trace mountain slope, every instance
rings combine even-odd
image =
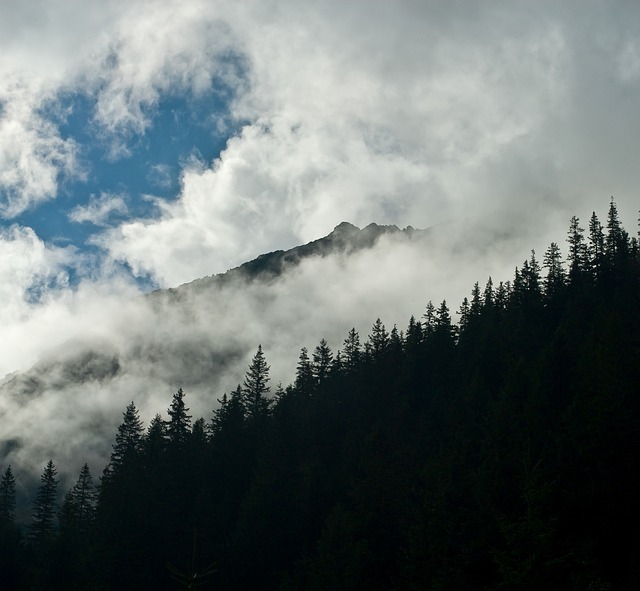
[[[289,381],[291,374],[290,358],[302,344],[323,335],[338,344],[350,327],[338,312],[332,321],[320,320],[319,309],[335,308],[335,295],[326,290],[338,289],[346,319],[354,305],[368,324],[376,312],[366,314],[360,289],[369,288],[362,276],[395,248],[426,253],[428,231],[371,224],[362,230],[344,221],[325,237],[291,249],[265,254],[225,273],[200,279],[172,289],[157,291],[136,300],[120,302],[116,310],[96,319],[96,326],[87,325],[82,337],[51,348],[32,368],[7,376],[0,385],[0,440],[15,442],[0,462],[30,466],[37,474],[44,459],[54,455],[61,460],[82,449],[87,461],[103,462],[110,445],[115,421],[128,401],[135,398],[146,418],[163,411],[167,393],[182,387],[189,393],[193,411],[206,416],[217,404],[217,399],[241,380],[250,356],[259,342],[264,344],[275,375]],[[47,433],[33,433],[32,425],[46,416],[50,419]],[[372,295],[384,292],[373,284]],[[74,439],[74,445],[60,443]]]

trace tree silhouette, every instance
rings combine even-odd
[[[87,463],[85,463],[81,469],[77,482],[74,485],[66,494],[59,515],[59,521],[61,530],[70,531],[85,537],[87,536],[94,521],[97,501],[97,496],[92,477]]]
[[[5,471],[0,482],[0,522],[7,522],[12,523],[15,517],[16,499],[16,482],[10,465],[8,466]]]
[[[58,481],[56,480],[57,470],[52,460],[49,460],[43,471],[40,479],[41,484],[37,492],[34,504],[33,515],[32,521],[29,527],[29,538],[32,543],[39,544],[44,542],[51,538],[55,530],[55,524],[57,492]]]
[[[259,345],[256,353],[253,358],[245,377],[242,390],[242,397],[243,403],[247,417],[252,418],[264,416],[268,410],[270,402],[267,396],[270,390],[268,383],[270,379],[269,374],[270,367],[267,364],[261,345]]]
[[[171,404],[168,410],[169,419],[166,424],[167,426],[167,435],[170,445],[177,447],[183,446],[188,439],[191,428],[191,416],[186,413],[190,410],[186,406],[184,400],[185,395],[181,387],[173,396]]]
[[[332,352],[326,340],[323,337],[320,342],[316,347],[313,353],[313,358],[312,369],[314,378],[317,384],[319,384],[325,381],[329,374],[333,357]]]
[[[300,392],[310,393],[314,384],[313,370],[309,356],[308,351],[306,347],[302,347],[299,357],[296,371],[296,375],[294,385]]]
[[[118,470],[129,461],[134,459],[140,450],[141,443],[144,431],[141,419],[139,417],[139,413],[134,403],[132,402],[127,406],[123,416],[123,421],[118,428],[108,468],[108,472],[114,472]]]

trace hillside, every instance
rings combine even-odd
[[[301,349],[293,382],[285,388],[271,384],[268,357],[259,345],[240,385],[220,398],[221,407],[204,418],[193,416],[187,394],[179,388],[168,402],[167,415],[143,424],[134,401],[125,408],[98,494],[86,465],[65,498],[58,520],[41,517],[54,505],[44,492],[55,487],[55,465],[45,467],[24,547],[7,543],[20,537],[5,509],[2,536],[15,558],[5,559],[4,570],[17,584],[68,589],[263,589],[268,590],[381,589],[638,589],[640,548],[633,541],[640,522],[636,493],[640,490],[640,403],[636,392],[640,377],[640,320],[634,312],[640,301],[640,248],[623,228],[612,200],[605,228],[593,214],[586,237],[577,217],[571,221],[567,264],[553,242],[540,263],[533,252],[509,281],[474,286],[460,308],[458,325],[446,303],[427,303],[422,318],[410,318],[405,330],[389,330],[377,319],[366,337],[349,330],[339,351],[332,351],[323,338],[313,350]],[[0,506],[11,507],[11,489],[6,471],[0,489]]]

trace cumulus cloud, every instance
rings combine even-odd
[[[637,30],[639,10],[628,4],[623,7],[629,18],[621,19],[596,3],[581,11],[576,3],[450,3],[446,9],[435,3],[376,4],[363,3],[308,5],[279,2],[273,11],[255,11],[255,5],[226,13],[225,18],[248,62],[248,82],[231,106],[237,121],[249,121],[213,163],[184,169],[178,202],[167,205],[157,219],[133,221],[104,236],[101,243],[114,257],[127,261],[139,273],[152,273],[163,286],[226,268],[260,252],[323,235],[342,219],[363,225],[373,220],[421,226],[464,217],[473,225],[493,221],[495,227],[510,226],[513,235],[528,240],[542,232],[558,235],[573,212],[597,208],[609,194],[615,194],[624,210],[633,207],[638,174],[631,162],[638,115],[633,91],[637,86],[633,33]]]
[[[0,215],[11,219],[37,203],[57,197],[59,182],[66,177],[83,177],[84,171],[77,159],[78,146],[72,138],[63,139],[53,124],[36,112],[29,89],[21,88],[18,82],[13,89],[0,88],[0,103],[4,107],[0,111]]]
[[[86,205],[78,205],[69,212],[69,218],[73,221],[79,223],[88,222],[98,226],[106,226],[109,219],[113,214],[118,214],[123,215],[127,213],[128,209],[123,196],[106,193],[102,193],[99,197],[92,195]]]
[[[41,467],[48,449],[70,460],[78,444],[100,457],[125,404],[135,397],[148,417],[167,405],[173,388],[186,385],[195,414],[209,410],[222,390],[235,387],[259,341],[263,344],[276,379],[290,380],[297,349],[325,337],[335,349],[353,323],[364,336],[378,314],[389,327],[421,312],[426,300],[447,298],[454,309],[474,280],[507,278],[532,246],[540,252],[550,240],[562,241],[570,215],[586,217],[615,194],[624,220],[635,220],[637,207],[640,67],[638,44],[640,8],[631,2],[430,2],[225,2],[185,1],[87,3],[59,0],[0,10],[0,192],[5,217],[58,195],[64,176],[81,175],[77,145],[43,109],[65,93],[81,93],[92,106],[92,130],[116,158],[129,155],[128,140],[145,135],[165,100],[214,93],[224,101],[236,132],[214,162],[185,162],[175,200],[157,200],[157,215],[104,227],[92,241],[103,249],[102,267],[84,276],[78,287],[66,290],[66,269],[85,266],[73,250],[50,248],[28,229],[15,226],[3,234],[0,247],[12,263],[6,269],[3,366],[6,372],[50,359],[34,400],[2,400],[17,422],[4,421],[0,438],[24,438],[31,420],[50,418],[52,431],[35,434],[31,453],[25,445],[15,458]],[[342,220],[446,227],[447,240],[433,242],[427,252],[388,241],[354,257],[309,261],[270,288],[242,285],[217,295],[191,293],[179,304],[148,307],[112,264],[119,260],[138,275],[151,274],[160,285],[171,286],[232,267],[261,253],[321,237]],[[66,343],[82,337],[99,355],[84,362],[88,377],[82,385],[72,385],[57,358],[75,354]],[[125,212],[116,196],[102,195],[71,213],[74,220],[105,224],[110,214]],[[112,377],[95,377],[115,357],[118,369]],[[44,347],[63,347],[43,359]],[[215,111],[210,124],[225,130]],[[119,293],[133,296],[124,305]]]
[[[11,421],[0,421],[0,441],[15,441],[6,459],[26,472],[37,474],[48,457],[54,457],[64,475],[72,479],[85,460],[97,469],[107,461],[112,438],[125,406],[133,399],[146,421],[168,407],[172,393],[184,386],[193,416],[211,418],[211,410],[217,407],[217,399],[240,383],[259,342],[271,366],[272,384],[292,382],[300,346],[314,347],[324,337],[336,352],[351,327],[355,326],[364,341],[378,315],[389,329],[395,324],[404,329],[411,314],[420,317],[429,298],[437,302],[447,297],[453,310],[470,289],[465,280],[487,253],[471,243],[451,259],[450,247],[451,228],[424,239],[409,242],[393,236],[382,237],[373,249],[307,259],[274,282],[234,280],[222,286],[206,279],[177,291],[143,297],[121,297],[126,287],[98,288],[93,284],[82,284],[74,294],[37,311],[29,325],[33,338],[43,338],[52,347],[30,371],[9,376],[0,387],[0,415],[11,416]],[[510,272],[512,252],[502,244],[492,244],[491,271],[497,277]],[[32,432],[30,425],[46,423],[48,428]],[[58,330],[57,339],[48,334]]]

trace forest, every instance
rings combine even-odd
[[[45,464],[28,523],[16,519],[16,466],[3,466],[0,484],[0,570],[3,589],[125,590],[132,589],[188,589],[294,591],[357,590],[512,590],[555,589],[599,591],[640,590],[640,370],[640,244],[624,229],[613,198],[603,224],[593,212],[584,229],[576,216],[570,220],[564,256],[558,243],[551,243],[540,261],[533,250],[508,281],[476,283],[457,311],[431,302],[403,328],[387,328],[379,318],[365,337],[350,329],[340,350],[332,351],[323,338],[313,350],[300,349],[294,381],[288,386],[270,384],[268,357],[259,344],[242,384],[219,398],[219,405],[208,418],[189,415],[188,394],[179,389],[168,402],[167,418],[158,414],[145,426],[133,401],[124,410],[108,464],[98,478],[85,463],[70,491],[59,491],[55,458]]]

